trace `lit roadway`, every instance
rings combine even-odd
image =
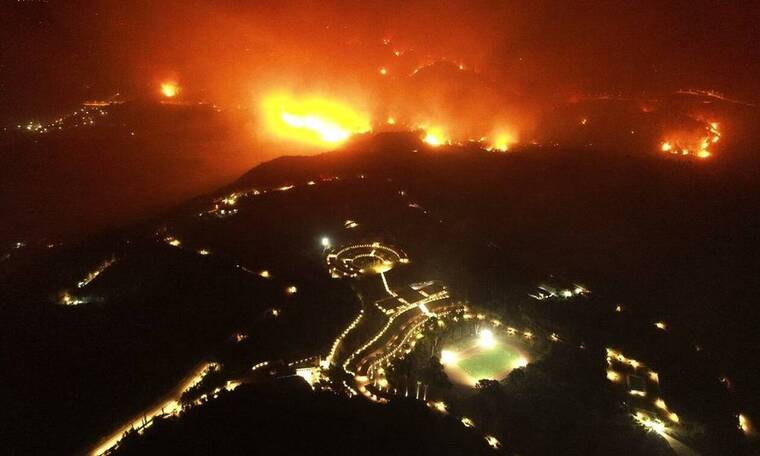
[[[354,350],[344,364],[346,371],[353,373],[357,389],[365,396],[373,400],[385,401],[382,399],[377,399],[365,389],[370,380],[371,374],[380,363],[395,353],[406,343],[413,332],[430,317],[431,313],[446,312],[461,306],[457,304],[451,304],[446,297],[426,303],[425,308],[429,313],[424,312],[418,305],[388,317],[384,326],[361,346]]]
[[[175,414],[181,412],[181,407],[179,401],[183,393],[201,381],[208,369],[214,365],[213,363],[201,362],[195,366],[191,372],[174,388],[164,396],[151,407],[128,420],[111,433],[100,440],[95,448],[86,453],[90,456],[98,456],[106,453],[114,448],[125,433],[133,429],[140,429],[150,426],[154,417],[169,414]]]

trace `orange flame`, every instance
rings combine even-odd
[[[695,134],[691,133],[687,134],[682,133],[673,135],[669,138],[660,144],[660,150],[674,155],[691,156],[695,156],[702,159],[708,158],[712,156],[710,149],[711,146],[719,141],[721,137],[721,133],[717,122],[708,122],[705,127],[704,133],[700,134]]]
[[[172,98],[178,95],[179,91],[179,85],[175,82],[168,81],[161,83],[160,88],[161,92],[163,96],[168,98]]]
[[[262,102],[261,107],[266,126],[275,138],[293,141],[321,147],[329,147],[346,141],[352,134],[370,131],[370,121],[368,115],[356,111],[347,105],[335,100],[319,96],[312,96],[301,98],[296,98],[287,94],[280,93],[267,96]]]
[[[508,151],[509,147],[517,142],[517,136],[514,132],[503,129],[496,131],[491,135],[486,149],[490,151],[499,151],[504,152]]]
[[[422,141],[434,147],[440,146],[449,142],[448,138],[443,129],[440,127],[435,126],[427,128],[423,127],[425,134]]]

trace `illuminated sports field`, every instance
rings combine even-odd
[[[444,365],[447,374],[452,382],[473,387],[481,379],[487,379],[500,380],[506,377],[513,368],[521,367],[527,364],[529,359],[524,352],[511,343],[508,338],[495,338],[490,330],[483,330],[479,336],[442,350],[441,361]]]

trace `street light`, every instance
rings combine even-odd
[[[321,245],[325,248],[329,248],[330,246],[330,239],[327,237],[322,237],[321,241]]]

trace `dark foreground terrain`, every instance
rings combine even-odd
[[[60,245],[9,246],[0,265],[2,400],[13,454],[71,454],[89,447],[118,424],[149,406],[202,359],[220,360],[235,376],[263,360],[287,362],[327,352],[334,337],[355,317],[359,299],[349,282],[329,279],[319,240],[326,235],[335,243],[378,238],[404,247],[417,274],[445,281],[469,302],[584,342],[602,361],[604,347],[613,344],[658,370],[664,395],[684,421],[696,423],[705,431],[693,441],[707,454],[749,454],[751,445],[737,428],[737,412],[760,417],[758,356],[750,356],[756,341],[760,222],[755,213],[760,201],[757,159],[747,153],[707,163],[585,148],[529,147],[504,155],[463,147],[428,149],[414,135],[391,134],[361,139],[343,151],[311,157],[284,157],[261,165],[210,197],[197,198],[164,215],[127,228]],[[406,403],[384,407],[289,388],[260,391],[246,385],[145,434],[145,440],[134,437],[122,447],[125,454],[166,453],[168,448],[202,442],[222,455],[273,450],[337,454],[397,454],[416,447],[422,453],[471,454],[484,448],[463,430],[451,432],[447,421]],[[553,397],[566,393],[538,380],[525,383],[516,378],[505,383],[506,393],[480,407],[484,415],[497,400],[520,413],[491,419],[509,433],[510,419],[530,419],[531,405],[503,398],[533,397],[548,411]],[[593,299],[560,303],[538,302],[527,294],[550,274],[579,281],[592,290]],[[564,414],[546,430],[573,426],[576,433],[593,442],[598,426],[578,427],[572,414]],[[641,437],[620,432],[618,442],[605,447],[565,443],[601,455]],[[515,439],[504,446],[531,455],[554,449]],[[108,258],[117,260],[89,283],[79,287],[79,282]],[[632,454],[651,454],[658,445],[641,444]],[[62,306],[64,291],[84,303]],[[205,454],[199,446],[191,445],[179,454]],[[216,199],[237,193],[233,205]],[[653,326],[656,321],[667,321],[667,332]],[[358,221],[358,229],[346,229],[346,220]],[[583,402],[564,402],[565,411]],[[528,379],[543,374],[528,368]],[[402,278],[393,269],[390,280]]]

